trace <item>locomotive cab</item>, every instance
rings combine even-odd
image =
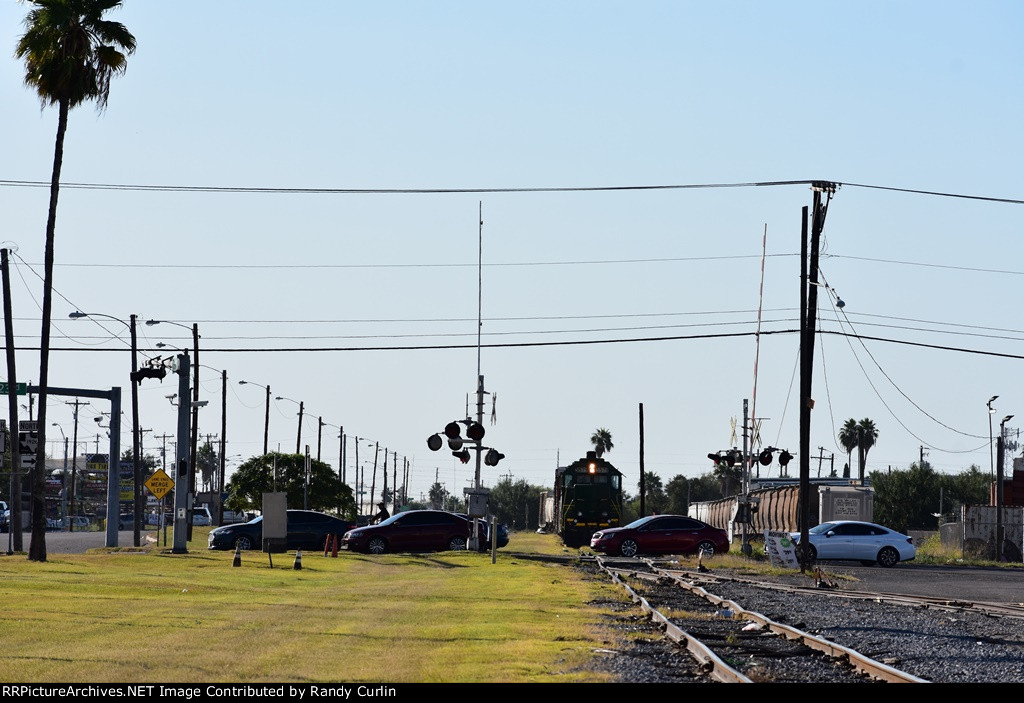
[[[555,502],[558,532],[566,546],[577,547],[588,544],[593,534],[601,529],[620,526],[622,511],[622,474],[612,465],[591,451],[585,457],[557,470],[555,478]]]

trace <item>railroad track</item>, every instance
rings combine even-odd
[[[616,564],[597,557],[594,562],[617,583],[621,585],[670,639],[679,644],[694,661],[694,675],[714,681],[738,683],[766,682],[785,683],[904,682],[927,682],[922,679],[856,651],[745,609],[740,604],[715,595],[694,581],[689,581],[681,574],[662,569],[650,562],[635,561],[631,564]]]
[[[749,577],[716,575],[711,573],[680,569],[649,559],[643,559],[644,563],[655,572],[662,572],[696,584],[714,585],[724,583],[738,583],[783,592],[798,594],[811,594],[842,599],[861,600],[952,612],[974,612],[990,617],[1024,619],[1024,603],[999,603],[980,601],[956,600],[934,597],[872,591],[863,591],[847,588],[840,589],[825,575],[816,580],[816,586],[804,586],[776,583],[771,581]]]

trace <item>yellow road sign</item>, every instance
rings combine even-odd
[[[168,492],[172,490],[174,486],[174,482],[162,469],[158,469],[144,484],[157,499],[162,499]]]

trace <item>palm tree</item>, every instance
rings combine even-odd
[[[598,457],[602,457],[605,452],[610,452],[613,448],[612,436],[609,430],[605,428],[598,428],[590,438],[590,442],[594,445],[595,451]]]
[[[852,463],[852,451],[857,448],[859,443],[859,430],[857,422],[854,418],[849,418],[844,424],[838,434],[838,439],[841,446],[848,454],[848,460],[844,474],[844,478],[849,478],[849,470]]]
[[[64,141],[70,109],[86,101],[95,101],[100,112],[107,106],[111,77],[126,70],[126,55],[135,52],[136,39],[122,24],[103,19],[104,13],[120,6],[122,0],[28,0],[33,6],[24,20],[26,31],[17,44],[15,55],[26,63],[25,83],[36,91],[44,107],[56,106],[59,110],[45,239],[43,306],[40,344],[39,403],[38,422],[39,434],[35,476],[32,489],[32,538],[29,551],[29,560],[46,561],[44,480],[48,363],[52,301],[55,225]]]
[[[868,418],[864,418],[857,425],[859,433],[858,445],[859,455],[859,477],[862,483],[865,475],[865,468],[867,456],[869,451],[877,442],[879,432],[873,421]]]

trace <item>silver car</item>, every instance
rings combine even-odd
[[[891,567],[902,561],[909,561],[915,559],[916,553],[912,538],[877,524],[859,521],[830,521],[818,525],[808,530],[811,560],[850,560],[859,561],[864,565],[879,564],[884,567]],[[800,533],[796,532],[790,534],[795,542],[799,543]]]

